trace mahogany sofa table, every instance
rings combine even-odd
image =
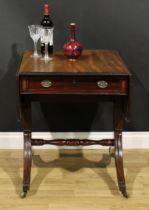
[[[46,62],[40,59],[35,59],[31,57],[31,51],[25,51],[23,57],[17,76],[18,82],[18,90],[20,110],[24,133],[24,160],[23,183],[23,192],[21,193],[21,197],[25,197],[30,186],[32,152],[31,151],[32,145],[40,145],[49,144],[61,146],[65,145],[74,146],[80,145],[85,146],[97,144],[99,145],[108,146],[113,149],[114,153],[117,177],[119,189],[125,198],[127,195],[124,173],[123,163],[122,140],[123,120],[126,114],[126,111],[128,107],[129,95],[129,87],[130,73],[117,51],[113,50],[84,50],[82,55],[77,61],[70,61],[59,51],[54,53],[52,61]],[[52,140],[32,139],[31,134],[31,101],[53,100],[55,96],[60,99],[63,97],[80,97],[84,97],[96,98],[112,100],[114,104],[114,109],[113,113],[114,117],[114,138],[112,139],[93,140],[83,139],[56,139]]]

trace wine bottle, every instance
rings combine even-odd
[[[44,15],[42,20],[41,21],[41,26],[43,26],[45,28],[53,28],[53,22],[49,14],[49,6],[48,4],[44,4]],[[48,45],[48,53],[51,54],[53,53],[53,34],[52,37],[51,41]],[[44,55],[45,49],[45,45],[42,40],[41,38],[41,54]]]

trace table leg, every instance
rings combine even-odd
[[[122,137],[123,119],[122,103],[122,99],[121,97],[117,97],[115,100],[115,111],[114,109],[115,114],[115,118],[114,122],[115,128],[114,135],[115,133],[115,162],[117,177],[119,189],[123,195],[124,197],[128,197],[128,195],[126,189],[125,178],[124,174],[123,161],[123,156],[122,141]]]
[[[21,103],[22,105],[22,118],[23,122],[24,136],[24,156],[23,173],[23,190],[21,194],[21,196],[22,198],[26,197],[27,191],[28,191],[30,186],[31,168],[32,153],[31,148],[31,103],[29,101],[25,101],[25,100]]]

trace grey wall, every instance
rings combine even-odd
[[[145,0],[88,0],[77,0],[73,1],[69,0],[50,0],[46,1],[51,5],[52,11],[52,16],[55,25],[54,38],[54,45],[55,49],[62,48],[68,34],[67,30],[69,22],[74,21],[78,24],[78,31],[77,36],[79,40],[85,48],[102,48],[117,49],[121,54],[133,74],[131,86],[131,100],[132,104],[131,117],[131,123],[125,125],[125,130],[136,131],[145,131],[149,130],[149,125],[148,121],[149,117],[149,31],[149,2]],[[32,49],[33,45],[28,33],[27,25],[34,23],[39,23],[42,17],[42,5],[46,2],[43,0],[0,0],[0,54],[0,131],[16,131],[21,130],[21,126],[16,119],[16,84],[15,75],[20,63],[23,50],[27,48]],[[42,131],[49,130],[56,130],[65,131],[74,129],[77,131],[102,130],[112,130],[112,117],[111,112],[113,107],[111,103],[107,104],[103,103],[77,103],[63,103],[48,105],[42,104],[41,106],[37,103],[33,104],[33,129]]]

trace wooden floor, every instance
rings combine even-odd
[[[108,150],[34,150],[31,187],[30,191],[25,199],[20,199],[19,194],[22,188],[22,151],[18,150],[0,150],[0,210],[9,210],[7,209],[16,210],[121,210],[149,210],[149,150],[128,150],[124,152],[124,161],[127,186],[130,197],[127,199],[123,198],[119,192],[117,186],[114,159],[109,160]]]

